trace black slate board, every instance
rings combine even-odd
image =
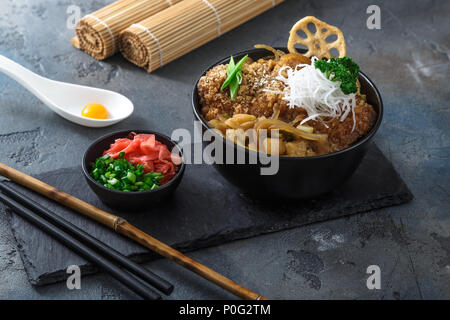
[[[352,178],[341,188],[319,199],[305,201],[300,204],[263,203],[243,196],[210,166],[206,165],[188,166],[182,183],[171,201],[151,209],[147,212],[133,213],[120,212],[118,214],[146,232],[168,244],[184,252],[216,245],[237,239],[252,237],[260,234],[278,231],[303,225],[404,203],[410,201],[413,197],[405,184],[388,161],[377,147],[373,146]],[[68,277],[65,271],[68,265],[78,265],[82,267],[84,274],[97,271],[82,259],[15,214],[10,214],[10,224],[17,242],[30,282],[34,285],[42,285],[64,280]],[[157,255],[106,228],[99,224],[28,191],[16,185],[16,187],[96,237],[139,262],[155,259]],[[58,188],[108,211],[113,211],[103,205],[89,189],[79,168],[72,168],[41,174],[38,178]]]

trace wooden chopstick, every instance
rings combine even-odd
[[[137,279],[127,271],[121,269],[99,254],[78,240],[32,211],[8,196],[0,192],[0,201],[4,203],[22,217],[30,222],[72,250],[92,263],[98,266],[110,274],[144,299],[155,300],[161,299],[161,296],[142,281]]]
[[[173,285],[152,272],[144,268],[123,255],[114,249],[108,246],[104,243],[93,237],[89,234],[51,211],[45,208],[0,180],[0,190],[7,195],[50,222],[76,238],[82,242],[108,258],[113,262],[119,265],[131,273],[145,281],[167,295],[171,294],[173,290]]]
[[[121,234],[137,242],[151,250],[173,261],[237,296],[244,299],[257,300],[266,300],[266,298],[242,286],[211,269],[188,257],[160,241],[145,233],[122,218],[102,210],[79,199],[71,195],[57,189],[43,182],[24,173],[10,167],[0,162],[0,175],[5,177],[19,184],[58,202],[74,210],[99,222]]]

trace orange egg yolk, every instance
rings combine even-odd
[[[84,107],[82,111],[82,116],[85,117],[95,119],[107,119],[108,117],[108,112],[106,108],[106,107],[101,104],[95,103],[91,104],[89,104]]]

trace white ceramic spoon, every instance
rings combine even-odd
[[[49,107],[52,110],[64,118],[75,123],[88,127],[104,127],[112,125],[125,119],[131,115],[134,109],[133,104],[127,97],[115,92],[101,89],[50,80],[36,74],[4,56],[0,55],[0,72],[4,73],[17,81]],[[99,103],[105,106],[109,113],[108,119],[101,120],[82,117],[81,112],[85,105],[93,103]]]

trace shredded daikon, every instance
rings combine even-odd
[[[353,119],[353,131],[356,124],[354,109],[356,105],[356,94],[344,94],[341,89],[339,81],[334,82],[326,78],[325,74],[315,67],[313,63],[319,59],[313,56],[311,65],[305,64],[296,65],[295,69],[288,66],[281,68],[279,72],[279,76],[275,79],[282,81],[286,86],[284,92],[271,92],[283,94],[283,100],[287,101],[290,108],[299,107],[304,108],[309,116],[300,123],[301,125],[310,120],[317,120],[322,122],[327,126],[323,119],[327,117],[335,118],[339,118],[342,123],[352,111]],[[282,76],[285,70],[287,77]]]

